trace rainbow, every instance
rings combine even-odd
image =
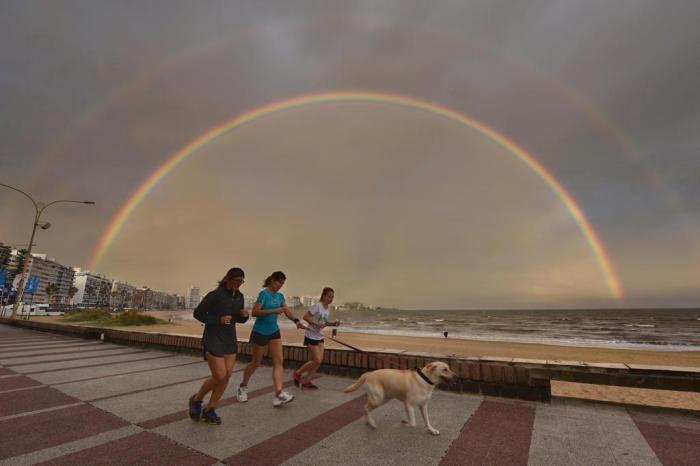
[[[399,105],[432,113],[467,126],[478,132],[506,149],[526,165],[543,180],[553,193],[561,200],[576,222],[593,252],[602,274],[612,296],[619,299],[623,296],[623,289],[609,257],[595,231],[581,209],[573,198],[550,172],[520,146],[495,130],[472,118],[436,103],[411,97],[385,93],[358,91],[336,91],[323,93],[303,95],[260,106],[224,122],[202,134],[187,145],[172,155],[141,184],[121,207],[102,235],[91,257],[89,268],[96,269],[111,245],[131,215],[161,180],[186,159],[215,139],[231,130],[274,113],[314,104],[345,102],[375,102]]]

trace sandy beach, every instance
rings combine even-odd
[[[487,356],[566,360],[571,361],[633,363],[655,365],[700,367],[700,351],[679,351],[581,346],[552,345],[548,344],[508,342],[388,335],[348,332],[341,325],[338,329],[337,339],[362,349],[395,349],[461,356]],[[179,320],[174,316],[172,323],[164,325],[141,326],[138,331],[195,335],[202,335],[203,326],[198,322]],[[299,344],[303,343],[303,331],[291,328],[281,327],[283,342]],[[247,323],[237,325],[237,334],[239,338],[248,339],[252,325]],[[148,313],[164,320],[177,313],[165,311],[157,311]],[[327,339],[327,347],[342,347]],[[124,330],[135,329],[132,327],[119,327]],[[325,331],[330,335],[330,328]]]
[[[700,351],[682,351],[558,345],[469,340],[357,333],[344,331],[342,325],[338,330],[337,339],[356,347],[364,349],[393,349],[461,356],[488,356],[592,362],[608,362],[674,366],[700,367]],[[552,382],[553,395],[580,398],[687,409],[700,410],[700,393],[639,389],[558,382]],[[203,326],[199,323],[177,319],[178,313],[162,311],[148,313],[164,320],[172,318],[172,322],[168,324],[133,327],[114,327],[124,330],[195,335],[202,335]],[[303,331],[289,328],[281,328],[283,342],[299,344],[303,343]],[[237,336],[245,340],[249,337],[252,324],[237,325]],[[32,320],[62,323],[56,317],[37,317]],[[343,347],[327,339],[327,347]]]

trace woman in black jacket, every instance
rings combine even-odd
[[[239,268],[231,268],[219,282],[219,286],[214,290],[208,293],[194,311],[194,317],[205,323],[202,341],[203,347],[203,356],[208,363],[212,374],[203,384],[198,392],[189,399],[189,416],[194,420],[202,420],[211,424],[221,424],[221,420],[215,411],[215,407],[226,389],[236,361],[237,343],[235,328],[235,323],[245,323],[248,319],[250,314],[244,308],[244,298],[239,289],[244,282],[244,271]],[[208,392],[212,392],[206,407],[202,409],[203,400]]]

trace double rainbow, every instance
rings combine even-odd
[[[260,106],[233,118],[207,131],[171,156],[142,183],[122,206],[112,220],[100,239],[90,261],[90,269],[96,269],[132,213],[143,201],[159,182],[182,162],[210,142],[227,132],[246,124],[274,113],[314,104],[349,101],[358,102],[377,102],[397,105],[425,111],[468,126],[503,147],[525,164],[542,179],[554,194],[560,199],[576,222],[587,241],[595,257],[605,281],[612,295],[616,298],[621,298],[623,294],[622,286],[611,261],[599,238],[581,209],[572,197],[551,173],[546,170],[536,159],[517,144],[495,130],[474,119],[439,104],[415,98],[385,93],[350,91],[338,91],[333,92],[304,95]]]

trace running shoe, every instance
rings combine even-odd
[[[310,381],[306,381],[301,384],[301,388],[304,390],[317,390],[320,388],[314,384]]]
[[[294,372],[293,375],[293,380],[296,387],[299,387],[301,382],[301,374]]]
[[[209,424],[218,425],[222,424],[221,418],[218,416],[213,408],[212,408],[202,410],[202,421],[203,421]]]
[[[248,401],[248,387],[246,386],[239,386],[238,390],[237,391],[237,400],[242,403]]]
[[[189,417],[195,421],[199,421],[201,417],[202,413],[202,401],[194,399],[196,395],[193,395],[189,400]]]
[[[294,398],[294,396],[289,394],[285,391],[281,391],[280,394],[274,397],[273,404],[275,407],[291,402]]]

